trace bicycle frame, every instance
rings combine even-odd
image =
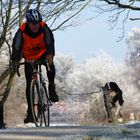
[[[49,108],[52,104],[48,96],[47,88],[46,87],[46,83],[45,79],[42,74],[42,67],[41,69],[42,63],[41,64],[38,60],[38,62],[30,62],[31,66],[33,70],[32,76],[32,80],[30,90],[31,105],[32,111],[33,116],[35,124],[37,127],[40,126],[42,126],[42,122],[44,119],[45,126],[49,126],[50,121],[50,117]],[[39,126],[37,122],[38,121],[38,117],[37,117],[38,115],[36,113],[36,108],[41,117],[41,121],[39,121]],[[35,97],[34,92],[36,90],[37,97],[38,102],[35,103],[34,100]],[[20,77],[20,74],[17,68],[17,72]],[[26,63],[20,63],[20,65],[24,65]],[[47,114],[47,119],[46,116],[46,112]],[[48,64],[47,66],[49,66]],[[48,69],[49,71],[49,68]]]
[[[38,112],[40,115],[42,120],[41,119],[40,122],[40,126],[42,126],[42,122],[43,118],[44,120],[45,126],[49,126],[50,120],[49,106],[51,106],[52,105],[50,100],[49,99],[47,92],[45,79],[42,74],[42,70],[41,65],[40,63],[37,68],[32,65],[33,71],[33,76],[32,80],[36,82],[36,85],[38,81],[39,85],[38,87],[39,89],[38,93],[39,99],[38,105],[39,103],[38,110],[39,108]],[[45,111],[47,111],[47,118],[49,119],[44,118],[46,117],[45,113],[46,115]],[[35,122],[36,126],[38,126],[37,122],[36,124]],[[36,117],[33,118],[36,120]],[[34,115],[36,116],[35,113]],[[32,110],[34,110],[33,108]]]

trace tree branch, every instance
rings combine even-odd
[[[104,1],[110,5],[114,5],[118,6],[118,8],[128,9],[135,10],[140,10],[140,7],[129,5],[120,3],[118,0],[102,0],[100,1]]]

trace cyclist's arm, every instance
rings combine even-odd
[[[47,55],[51,55],[54,56],[55,54],[55,50],[54,41],[54,37],[52,32],[50,28],[46,25],[44,27],[45,37],[44,35],[45,39],[46,46],[47,48],[47,53],[46,51]]]
[[[20,61],[22,57],[22,44],[23,40],[22,33],[20,30],[18,30],[15,35],[13,40],[12,47],[12,61]]]

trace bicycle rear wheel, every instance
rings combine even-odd
[[[42,97],[40,91],[39,82],[34,80],[32,80],[30,90],[30,99],[31,103],[30,101],[31,106],[32,114],[34,121],[34,122],[37,127],[42,126],[43,126],[43,112]]]

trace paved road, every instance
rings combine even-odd
[[[123,125],[97,126],[53,126],[46,128],[15,128],[1,129],[0,132],[0,139],[3,140],[119,140],[117,139],[126,140],[140,140],[140,123],[136,123],[136,124],[127,125]]]

